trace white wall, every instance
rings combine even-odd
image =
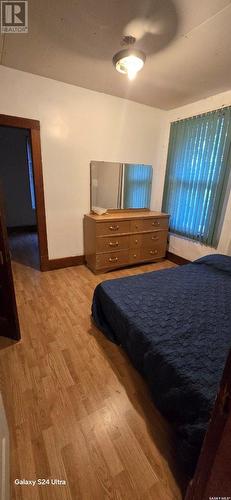
[[[159,172],[161,135],[165,112],[126,100],[77,87],[27,73],[0,66],[0,113],[41,120],[41,138],[48,236],[49,258],[57,258],[83,254],[83,214],[89,212],[90,194],[90,160],[97,160],[152,164],[154,169],[153,194],[153,208],[160,208],[162,194],[159,190]]]
[[[160,184],[159,187],[160,191],[163,193],[164,180],[167,156],[168,146],[170,127],[170,123],[177,120],[209,111],[225,106],[231,105],[231,90],[196,102],[170,111],[165,116],[165,123],[162,138],[162,146],[159,150],[160,157],[159,166],[160,164],[159,179]],[[229,196],[224,219],[219,244],[217,249],[207,247],[191,240],[177,236],[170,235],[170,239],[169,250],[170,251],[187,259],[192,260],[211,253],[221,253],[231,255],[231,193]]]

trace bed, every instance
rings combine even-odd
[[[177,439],[177,454],[189,474],[193,474],[216,396],[228,352],[231,345],[231,257],[216,254],[201,258],[192,263],[179,267],[101,282],[95,289],[92,306],[92,316],[97,327],[113,342],[122,346],[135,367],[142,375],[148,383],[154,403],[160,411],[175,428]]]

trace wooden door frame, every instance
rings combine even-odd
[[[0,114],[0,126],[23,128],[29,130],[31,142],[32,159],[33,167],[36,202],[36,208],[37,224],[40,260],[40,270],[45,271],[49,269],[48,245],[47,240],[46,218],[44,194],[43,174],[42,165],[41,147],[40,132],[40,121],[19,117],[11,116]]]

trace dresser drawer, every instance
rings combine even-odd
[[[120,250],[122,251],[114,252],[104,253],[96,255],[96,268],[99,269],[103,268],[108,269],[128,264],[129,260],[129,251],[127,250]]]
[[[142,246],[144,246],[146,248],[152,249],[152,247],[159,248],[159,246],[163,246],[164,249],[166,247],[168,231],[155,231],[155,232],[143,234],[142,237]]]
[[[168,218],[150,218],[148,219],[144,219],[142,222],[142,230],[145,231],[149,231],[155,229],[168,229],[169,221],[168,223]]]
[[[130,249],[131,248],[139,248],[141,246],[142,242],[142,234],[133,234],[135,235],[130,235],[129,242]]]
[[[132,220],[130,223],[130,232],[138,232],[143,230],[143,219],[135,219],[137,220]]]
[[[129,252],[129,262],[130,264],[139,262],[141,260],[140,253],[140,248],[131,248]]]
[[[143,260],[150,260],[152,259],[164,257],[166,252],[166,248],[162,245],[158,246],[157,245],[150,248],[142,248],[140,257],[142,261]]]
[[[110,222],[97,223],[96,226],[96,236],[100,236],[113,234],[128,233],[130,232],[130,222],[128,221],[108,221]]]
[[[110,237],[100,237],[96,238],[96,253],[106,252],[115,250],[119,250],[128,249],[129,247],[129,236],[113,236],[113,235]]]

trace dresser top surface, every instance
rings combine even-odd
[[[169,215],[165,213],[156,211],[151,211],[147,210],[147,211],[138,210],[136,211],[121,211],[109,212],[105,214],[101,215],[91,213],[84,216],[98,222],[104,222],[115,220],[127,220],[144,218],[157,217],[157,218],[164,217],[169,217]]]

